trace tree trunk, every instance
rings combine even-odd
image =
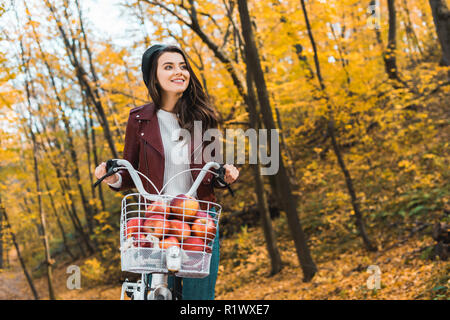
[[[97,152],[96,134],[95,133],[93,120],[91,109],[91,105],[87,104],[89,119],[89,128],[91,135],[92,149],[94,161],[95,165],[96,164],[100,163]],[[104,200],[102,184],[100,184],[97,189],[98,189],[99,196],[101,203],[103,212],[104,211],[106,210],[105,200]]]
[[[303,231],[297,211],[297,205],[291,189],[291,185],[284,164],[283,158],[279,156],[279,170],[275,175],[277,186],[282,197],[282,203],[286,212],[289,226],[295,245],[300,264],[302,268],[304,277],[303,279],[306,283],[311,280],[317,271],[317,268],[311,256],[307,243],[306,237]],[[238,5],[242,31],[245,42],[245,54],[249,63],[248,68],[253,77],[257,90],[257,94],[264,124],[270,134],[271,129],[276,129],[264,76],[254,38],[246,0],[238,0]],[[271,141],[269,136],[268,141]]]
[[[13,231],[9,222],[8,215],[7,215],[5,207],[4,207],[0,195],[0,216],[3,216],[5,220],[5,224],[11,235],[12,240],[13,244],[16,249],[17,255],[18,258],[23,271],[31,290],[35,300],[39,300],[39,296],[32,279],[27,269],[23,258],[20,251],[16,238],[15,234]]]
[[[87,161],[89,181],[94,181],[94,178],[92,170],[95,166],[97,162],[92,163],[91,156],[91,145],[89,135],[89,129],[90,127],[88,118],[90,118],[87,105],[83,103],[83,119],[84,117],[83,130],[85,147],[87,155]],[[98,208],[96,202],[94,205],[90,206],[93,218],[98,212]],[[93,200],[97,199],[95,189],[91,182],[91,196]],[[94,219],[93,222],[95,224],[96,221]]]
[[[271,275],[276,274],[282,270],[282,262],[277,243],[276,237],[271,220],[269,208],[266,195],[264,188],[264,182],[260,174],[260,168],[259,164],[252,164],[251,167],[255,183],[255,190],[257,197],[258,208],[261,216],[261,225],[262,225],[265,238],[266,246],[271,262]],[[246,62],[247,67],[246,74],[248,97],[249,103],[248,103],[250,123],[250,127],[256,130],[259,128],[258,121],[258,114],[256,106],[256,98],[254,94],[253,81],[251,72],[248,69],[248,63]],[[257,159],[260,159],[259,155]]]
[[[383,43],[381,33],[379,28],[374,28],[376,35],[376,39],[383,51],[382,55],[385,68],[385,72],[387,73],[389,79],[394,80],[400,83],[405,87],[408,87],[406,83],[399,77],[398,71],[396,63],[396,18],[395,5],[394,0],[388,0],[388,11],[389,15],[388,19],[389,23],[388,36],[388,43],[385,49],[383,46]],[[373,6],[377,4],[375,0],[371,0],[369,5]],[[398,84],[394,84],[393,87],[398,88]]]
[[[368,251],[377,251],[377,246],[373,245],[368,236],[366,230],[364,221],[363,216],[360,210],[359,204],[353,184],[353,181],[342,157],[336,138],[334,127],[334,120],[330,119],[328,126],[328,133],[331,139],[334,152],[337,158],[340,168],[344,175],[347,188],[349,194],[351,199],[351,203],[354,211],[355,217],[355,224],[363,240],[364,245]]]
[[[67,253],[71,258],[73,260],[77,259],[76,258],[71,251],[67,240],[66,232],[62,223],[59,216],[58,212],[56,208],[55,203],[46,179],[44,179],[45,186],[49,196],[52,209],[54,213],[58,226],[60,230],[63,241],[64,248]]]
[[[442,52],[442,58],[440,64],[444,66],[450,66],[450,12],[448,8],[445,0],[429,0],[430,5],[436,30],[437,35],[441,46]]]
[[[385,69],[389,79],[399,81],[399,79],[396,61],[396,15],[395,0],[387,0],[389,17],[388,42],[387,47],[385,51],[383,56],[385,64]]]
[[[49,295],[50,300],[54,300],[56,299],[54,291],[53,284],[52,268],[53,260],[51,259],[50,250],[48,239],[45,214],[43,210],[39,173],[37,158],[37,152],[38,154],[36,139],[32,130],[31,125],[29,129],[30,130],[31,136],[33,143],[33,152],[34,172],[36,187],[36,191],[38,199],[38,204],[40,220],[42,234],[41,235],[43,243],[45,256],[45,262],[47,266],[47,275]]]
[[[31,139],[33,150],[34,174],[36,186],[36,191],[38,199],[38,206],[42,233],[40,236],[42,237],[44,249],[45,259],[47,266],[47,273],[49,296],[51,300],[55,299],[52,281],[52,261],[50,255],[50,250],[48,242],[45,215],[43,210],[39,175],[39,171],[37,159],[38,150],[37,145],[36,137],[33,131],[31,120],[31,116],[33,112],[31,99],[32,85],[28,79],[32,78],[30,74],[29,64],[25,58],[25,51],[22,40],[19,43],[21,51],[20,52],[21,66],[25,69],[24,86],[26,94],[28,112],[30,115],[27,122],[28,127],[25,127],[25,133]],[[16,13],[16,17],[18,20],[17,13]]]

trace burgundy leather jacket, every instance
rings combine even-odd
[[[134,168],[148,177],[160,191],[163,185],[165,158],[158,120],[156,113],[156,109],[153,102],[145,105],[133,108],[130,112],[126,130],[123,158],[129,161]],[[202,182],[197,190],[197,199],[202,200],[216,202],[216,198],[214,192],[214,187],[219,188],[226,188],[219,185],[217,183],[213,185],[213,173],[207,172]],[[127,190],[135,187],[133,182],[127,170],[121,170],[122,182],[120,189],[111,187],[110,188],[116,191]],[[153,186],[145,179],[142,179],[143,185],[146,191],[152,194],[157,193]],[[202,164],[196,164],[191,160],[190,168],[202,168],[205,164],[204,159]],[[194,182],[200,172],[198,169],[191,171]],[[191,143],[190,155],[192,160],[192,153],[194,149],[194,143]]]

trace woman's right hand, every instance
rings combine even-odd
[[[95,173],[94,173],[97,179],[99,179],[105,175],[107,173],[106,168],[106,164],[107,163],[103,162],[95,168]],[[118,181],[119,177],[118,179],[117,173],[104,179],[103,182],[107,183],[108,184],[113,184]]]

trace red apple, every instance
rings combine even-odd
[[[183,242],[182,247],[184,250],[193,251],[203,251],[205,246],[205,241],[199,238],[194,238],[190,237]]]
[[[154,236],[159,238],[160,240],[165,234],[165,229],[169,227],[169,220],[166,220],[164,216],[162,215],[155,214],[145,220],[142,230],[143,232],[152,234]]]
[[[145,216],[147,218],[151,217],[153,215],[157,214],[162,215],[166,217],[170,214],[170,209],[164,202],[160,201],[154,201],[149,205],[147,206]]]
[[[178,219],[182,220],[183,214],[186,221],[191,221],[195,219],[196,214],[200,208],[199,202],[193,197],[188,195],[180,194],[175,198],[171,200],[170,206],[171,206],[170,210]]]
[[[196,214],[196,218],[201,218],[208,217],[208,214],[204,211],[198,211]]]
[[[193,222],[192,229],[192,234],[197,237],[204,239],[205,237],[210,240],[214,240],[217,231],[215,223],[213,219],[210,215],[206,216],[208,217],[198,218]]]
[[[136,235],[132,237],[137,240],[133,241],[133,245],[136,247],[152,247],[152,243],[146,238],[147,235],[143,233],[136,234]]]
[[[175,245],[176,246],[180,247],[180,244],[177,238],[173,236],[169,236],[169,237],[163,239],[160,243],[162,249],[167,249],[170,247]]]
[[[174,220],[169,220],[169,228],[168,232],[176,237],[181,241],[191,235],[191,230],[190,226],[186,223],[182,221],[177,219],[172,219]]]
[[[143,232],[140,230],[144,224],[143,218],[139,218],[135,217],[137,218],[132,218],[127,221],[126,233],[126,237],[127,239],[130,237],[134,236],[136,237],[139,231]]]

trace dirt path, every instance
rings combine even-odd
[[[34,298],[27,282],[24,274],[17,258],[16,252],[13,249],[10,254],[9,260],[11,265],[11,268],[7,270],[2,270],[0,273],[0,300],[25,300],[34,299]]]
[[[85,288],[69,290],[66,285],[68,275],[66,272],[66,266],[60,266],[53,269],[54,281],[54,288],[58,299],[67,300],[115,300],[120,299],[120,292],[121,288],[119,285],[113,286],[100,286],[93,288]],[[15,250],[12,250],[9,258],[10,268],[0,271],[0,300],[32,300],[34,298],[19,262]],[[48,299],[48,286],[46,276],[38,279],[33,279],[37,291],[40,299]]]
[[[26,300],[33,299],[31,292],[27,292],[28,286],[24,274],[20,272],[8,271],[0,273],[0,300]]]

